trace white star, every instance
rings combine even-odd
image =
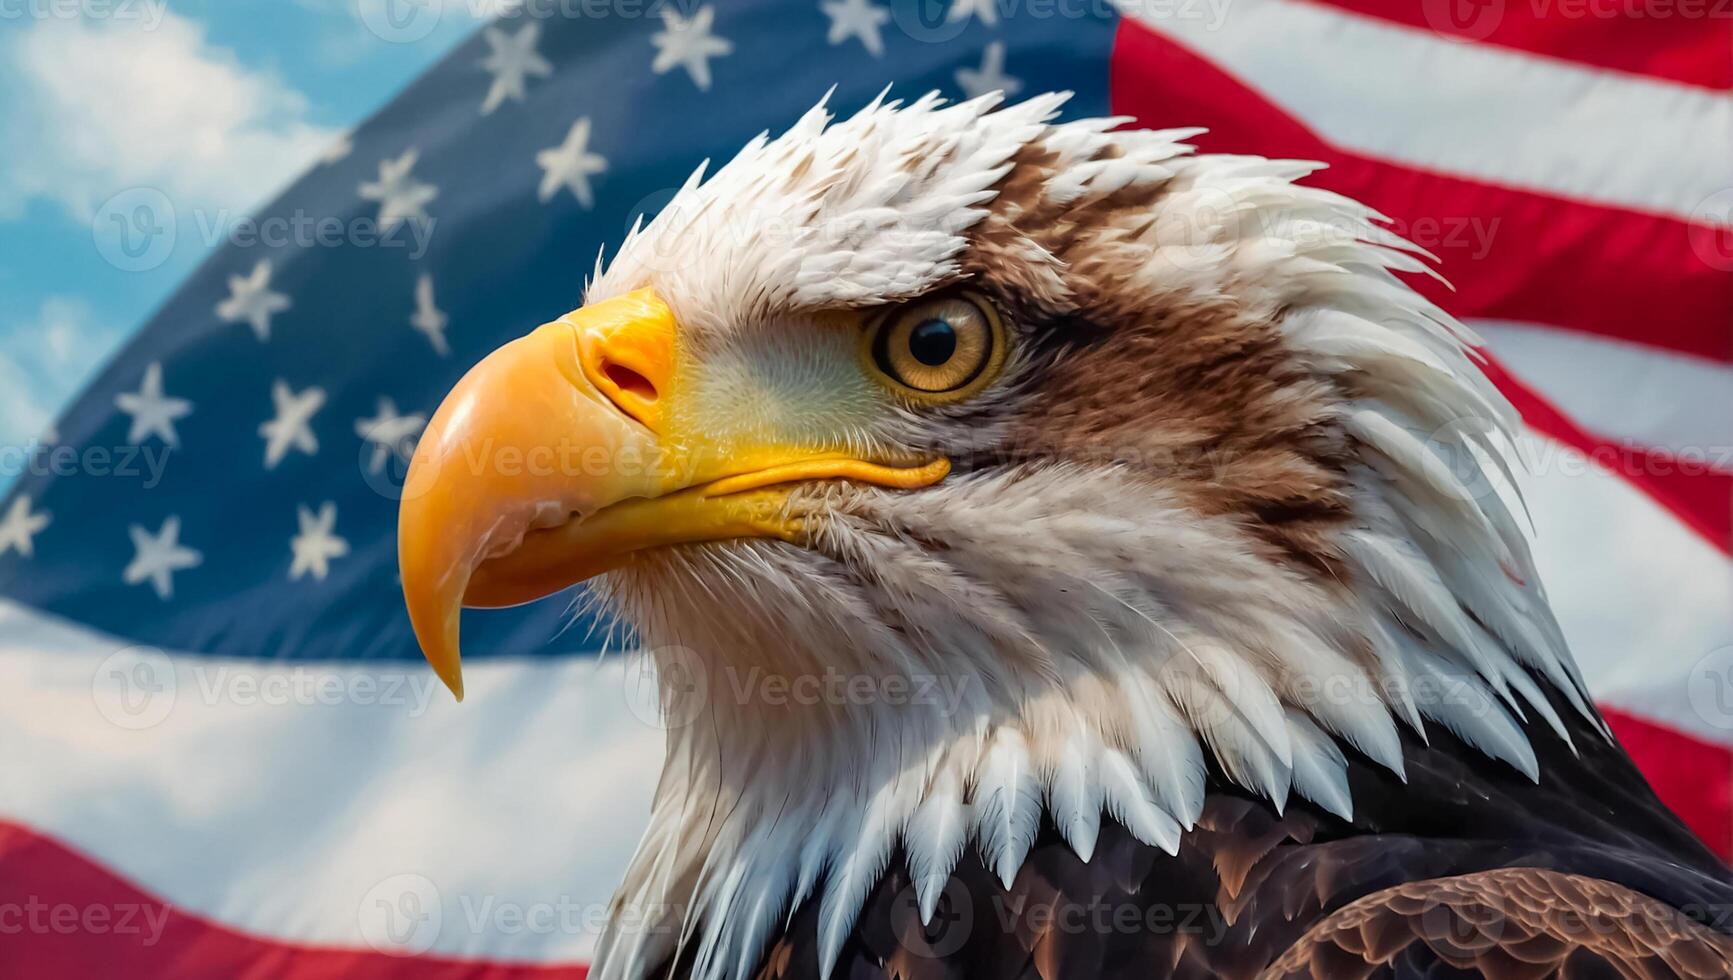
[[[322,165],[332,165],[348,157],[353,150],[351,134],[346,132],[341,135],[321,152],[319,159]]]
[[[270,290],[272,267],[270,260],[260,260],[248,276],[230,275],[229,280],[230,296],[216,304],[216,315],[228,322],[244,322],[249,324],[261,342],[269,340],[271,317],[290,308],[291,304],[287,296]]]
[[[593,208],[593,195],[589,177],[604,173],[608,165],[605,158],[588,150],[591,123],[587,116],[575,121],[561,146],[538,151],[535,162],[545,171],[538,192],[539,199],[544,203],[552,199],[562,186],[569,188],[584,209]]]
[[[135,550],[135,556],[122,572],[124,584],[133,585],[149,580],[161,600],[169,600],[173,595],[173,572],[194,568],[202,564],[202,553],[179,545],[180,519],[177,514],[167,517],[157,535],[152,535],[135,523],[128,528]]]
[[[552,66],[535,51],[541,29],[539,24],[532,22],[525,25],[514,37],[495,27],[487,27],[483,35],[491,50],[481,63],[494,77],[481,109],[482,115],[490,114],[507,98],[522,102],[526,96],[526,80],[528,76],[547,77],[552,74]]]
[[[26,495],[20,495],[13,502],[4,519],[0,519],[0,556],[16,549],[22,557],[28,558],[33,555],[33,537],[47,527],[51,520],[51,515],[45,512],[31,513],[31,499]]]
[[[883,56],[884,47],[880,29],[891,17],[890,11],[867,0],[830,0],[821,4],[821,9],[831,20],[827,37],[828,43],[834,46],[841,44],[851,37],[858,38],[869,53],[876,57]]]
[[[310,418],[325,403],[326,393],[319,387],[310,387],[299,394],[294,393],[285,381],[278,379],[273,383],[272,396],[275,407],[275,417],[259,426],[259,435],[266,440],[264,464],[267,469],[274,469],[292,447],[309,455],[317,452],[318,443],[309,426]]]
[[[178,438],[173,422],[193,412],[193,405],[189,400],[164,396],[161,362],[154,362],[147,367],[139,391],[118,394],[114,402],[120,410],[132,416],[127,441],[132,444],[140,444],[151,435],[156,435],[171,448],[178,448]]]
[[[378,220],[382,232],[390,232],[405,220],[428,221],[426,205],[438,196],[437,186],[416,180],[411,172],[418,158],[418,150],[411,148],[394,160],[381,160],[378,181],[361,184],[358,192],[363,199],[381,202]]]
[[[423,273],[419,278],[415,289],[416,309],[410,319],[411,327],[424,334],[438,355],[444,357],[450,353],[444,334],[448,321],[448,316],[436,306],[434,294],[434,283],[431,274]]]
[[[324,502],[316,515],[304,505],[297,505],[299,533],[291,539],[292,560],[289,574],[290,580],[298,580],[310,572],[315,580],[322,581],[328,576],[330,559],[343,557],[349,553],[349,546],[346,540],[334,534],[334,527],[337,515],[335,502]]]
[[[427,424],[427,418],[420,414],[399,415],[392,399],[381,397],[378,401],[378,413],[375,417],[358,419],[354,429],[361,438],[372,445],[372,454],[368,464],[371,472],[379,474],[393,452],[407,464],[414,447],[413,440]]]
[[[683,67],[700,90],[707,90],[712,85],[708,58],[726,56],[732,52],[734,46],[727,39],[711,34],[714,18],[714,7],[707,5],[699,8],[690,21],[685,19],[676,11],[667,8],[661,11],[664,29],[650,38],[657,51],[651,67],[654,73],[662,74],[677,66]]]
[[[973,15],[978,15],[985,26],[994,26],[998,20],[998,13],[995,0],[956,0],[947,15],[947,22],[956,22],[965,21]]]
[[[956,70],[955,79],[969,98],[975,98],[995,91],[1001,91],[1008,98],[1015,95],[1022,87],[1021,81],[1004,73],[1005,45],[1000,40],[987,44],[984,54],[982,66],[979,70],[963,68]]]

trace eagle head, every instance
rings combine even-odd
[[[1292,795],[1344,818],[1354,810],[1345,761],[1353,756],[1402,777],[1404,741],[1440,724],[1482,753],[1536,776],[1524,711],[1564,733],[1547,687],[1593,719],[1507,502],[1510,410],[1473,364],[1467,331],[1395,276],[1428,268],[1368,207],[1298,182],[1315,164],[1193,152],[1190,130],[1126,131],[1117,118],[1056,122],[1062,94],[1001,107],[998,99],[881,101],[839,122],[820,103],[779,138],[758,137],[706,181],[701,171],[593,277],[582,307],[498,349],[457,383],[416,449],[401,508],[400,557],[408,609],[427,658],[460,698],[459,609],[528,602],[588,579],[591,601],[627,625],[663,675],[670,711],[668,757],[647,834],[616,902],[635,924],[603,939],[597,976],[639,976],[687,942],[699,976],[743,975],[791,908],[818,902],[821,959],[833,962],[869,889],[901,854],[927,916],[966,848],[1009,884],[1045,820],[1087,861],[1104,818],[1169,851],[1198,818],[1211,779],[1285,806]]]

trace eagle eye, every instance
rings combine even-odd
[[[1004,359],[1004,329],[996,312],[985,300],[970,294],[959,294],[914,302],[879,319],[868,334],[873,367],[900,393],[923,401],[954,401],[974,393],[991,380]]]

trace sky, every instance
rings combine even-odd
[[[0,447],[27,445],[47,430],[62,405],[221,240],[221,232],[262,204],[510,0],[12,0],[0,4],[0,142],[9,157],[0,169]],[[127,225],[152,220],[172,209],[175,236],[151,236],[172,246],[138,250]],[[138,209],[149,201],[167,201],[171,208]]]

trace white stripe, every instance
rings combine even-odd
[[[1733,367],[1644,346],[1557,328],[1476,320],[1471,326],[1485,338],[1489,350],[1518,377],[1590,432],[1619,441],[1673,451],[1683,463],[1707,465],[1733,473]]]
[[[1297,0],[1238,0],[1201,10],[1197,4],[1114,0],[1122,13],[1201,54],[1248,83],[1332,144],[1418,167],[1699,220],[1709,197],[1733,185],[1733,96],[1676,83],[1601,70],[1487,45],[1466,43]]]
[[[1536,557],[1542,579],[1574,653],[1597,700],[1713,742],[1733,745],[1733,568],[1733,562],[1628,481],[1594,465],[1575,450],[1532,434],[1521,447],[1533,473],[1522,482],[1536,529]]]
[[[175,905],[258,935],[322,944],[540,961],[584,960],[644,823],[662,756],[663,733],[636,718],[622,690],[630,675],[618,658],[599,666],[588,657],[466,665],[467,700],[458,706],[419,663],[362,668],[306,667],[122,652],[125,643],[0,600],[0,744],[11,748],[0,783],[0,814],[46,831]]]

